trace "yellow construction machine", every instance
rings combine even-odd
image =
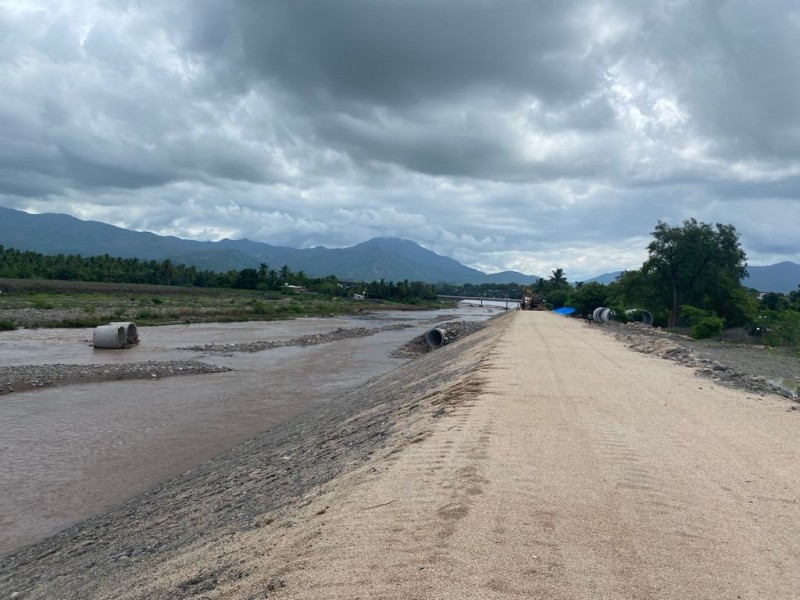
[[[522,298],[520,304],[520,310],[535,310],[542,311],[546,310],[545,302],[542,295],[534,292],[531,288],[526,286],[522,288]]]

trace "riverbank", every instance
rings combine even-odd
[[[280,531],[292,527],[291,512],[324,492],[324,486],[336,477],[367,462],[375,455],[382,456],[423,440],[427,419],[444,417],[476,394],[478,382],[471,377],[485,356],[482,349],[500,334],[495,326],[403,366],[356,389],[319,408],[269,430],[254,439],[145,494],[107,512],[69,528],[43,542],[0,559],[0,592],[27,598],[62,598],[123,597],[122,577],[145,582],[149,573],[166,560],[176,559],[195,544],[221,540],[266,527]],[[234,559],[157,592],[143,590],[140,597],[187,598],[245,577]]]
[[[53,386],[179,376],[227,372],[235,369],[194,360],[174,361],[153,361],[110,364],[47,364],[0,367],[0,395]],[[404,324],[395,324],[381,327],[338,328],[333,331],[308,335],[287,340],[263,340],[247,342],[196,345],[180,349],[210,355],[231,355],[236,352],[257,352],[269,349],[326,344],[341,340],[374,335],[381,332],[402,330],[411,326]]]

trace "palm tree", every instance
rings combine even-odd
[[[562,268],[557,268],[551,271],[551,275],[549,279],[549,285],[552,290],[558,290],[568,288],[569,284]]]
[[[281,279],[284,283],[288,283],[289,278],[291,274],[291,272],[288,266],[289,265],[283,265],[280,270],[280,273]]]
[[[266,263],[262,262],[259,265],[258,274],[258,278],[262,281],[266,279],[269,271],[268,266]]]

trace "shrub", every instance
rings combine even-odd
[[[698,323],[703,319],[712,315],[714,313],[689,305],[681,305],[680,308],[679,325],[684,326],[693,326]]]
[[[54,309],[54,305],[47,298],[40,296],[34,296],[31,300],[31,304],[33,308],[49,310]]]
[[[723,325],[723,321],[720,317],[714,316],[707,316],[698,320],[692,327],[692,336],[696,339],[705,339],[718,336],[722,330]]]
[[[792,310],[779,312],[769,311],[768,316],[767,326],[763,336],[764,342],[772,346],[787,346],[791,348],[800,348],[800,313]]]
[[[552,306],[552,308],[560,308],[564,306],[566,302],[569,295],[567,291],[563,290],[555,290],[550,292],[546,296],[546,302]]]
[[[267,314],[271,312],[270,307],[266,303],[259,301],[253,301],[252,306],[252,313],[260,315]]]
[[[12,321],[8,320],[0,320],[0,331],[10,331],[15,330],[18,328],[17,327]]]
[[[753,338],[744,327],[736,327],[734,328],[724,330],[720,335],[721,340],[727,342],[737,344],[747,344],[753,342]]]

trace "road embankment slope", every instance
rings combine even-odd
[[[29,597],[47,597],[46,575],[61,564],[63,597],[154,598],[165,597],[250,598],[657,598],[661,599],[796,598],[800,584],[800,419],[787,400],[776,397],[756,397],[697,378],[689,368],[628,350],[616,340],[580,322],[547,313],[516,312],[499,319],[482,332],[411,363],[372,384],[372,399],[343,420],[330,419],[341,438],[328,442],[331,455],[352,458],[294,495],[301,498],[254,509],[247,526],[216,526],[152,558],[111,563],[80,581],[65,565],[80,566],[62,544],[63,562],[29,556],[23,568],[46,574],[36,580],[16,579]],[[171,484],[198,521],[222,498],[197,476],[190,485]],[[154,535],[170,526],[169,504],[156,496],[148,518],[165,521],[130,537]],[[254,494],[271,466],[236,480],[229,493]],[[348,443],[361,438],[378,421],[379,440],[365,455],[348,454]],[[239,474],[243,459],[234,455],[208,468],[208,479],[222,467]],[[317,451],[299,444],[284,460]],[[121,533],[133,530],[130,518],[119,514]]]

